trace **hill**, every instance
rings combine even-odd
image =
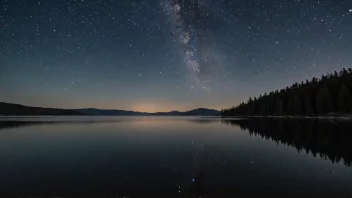
[[[220,116],[220,111],[215,110],[211,109],[201,108],[183,112],[176,111],[151,113],[131,111],[120,110],[98,109],[93,108],[77,109],[65,109],[51,108],[33,107],[16,104],[0,102],[0,115],[24,115],[28,116],[39,115],[90,115],[113,116],[135,116],[139,115],[152,116],[152,115],[157,116],[168,116],[172,115],[177,116]]]
[[[67,109],[46,108],[37,107],[33,107],[16,104],[6,103],[0,102],[0,115],[83,115],[83,113],[79,111]]]
[[[220,112],[216,110],[203,108],[199,108],[197,109],[192,110],[185,112],[180,112],[182,116],[183,115],[191,116],[204,115],[216,116],[220,115]]]

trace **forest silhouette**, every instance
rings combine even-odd
[[[231,108],[223,109],[221,112],[222,116],[312,116],[331,115],[338,116],[345,115],[352,112],[352,68],[343,69],[339,72],[329,73],[327,75],[323,75],[319,78],[313,77],[312,80],[299,83],[295,83],[291,86],[283,89],[270,92],[269,94],[265,93],[259,97],[249,98],[248,102],[243,102],[236,106]]]

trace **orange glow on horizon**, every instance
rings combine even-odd
[[[160,104],[161,105],[153,104],[135,104],[133,105],[132,106],[132,111],[145,112],[151,113],[160,112],[166,112],[170,111],[179,110],[172,105]]]
[[[203,108],[219,110],[233,106],[234,106],[233,101],[224,102],[220,105],[213,105],[206,102],[198,102],[190,101],[186,104],[179,102],[175,102],[168,101],[170,102],[160,101],[152,101],[143,103],[139,103],[138,101],[121,102],[106,100],[99,101],[73,101],[67,104],[63,102],[62,103],[58,103],[54,105],[42,104],[36,105],[38,104],[26,103],[21,105],[38,107],[51,108],[76,109],[89,108],[104,109],[119,110],[134,111],[152,113],[159,112],[182,111],[180,112],[188,111],[199,108]]]

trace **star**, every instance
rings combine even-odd
[[[346,24],[352,24],[352,9],[347,1],[340,1],[341,9],[337,9],[327,0],[307,4],[302,1],[283,0],[261,1],[248,5],[242,1],[182,0],[164,0],[156,4],[146,0],[114,1],[84,1],[38,1],[34,4],[30,1],[4,1],[4,13],[1,18],[2,27],[0,43],[1,48],[0,59],[6,64],[0,64],[0,79],[1,100],[14,100],[12,91],[4,85],[16,85],[19,98],[23,98],[23,103],[32,103],[37,106],[42,105],[65,108],[72,107],[72,104],[90,104],[105,108],[127,108],[131,102],[144,103],[146,98],[161,111],[198,108],[203,104],[219,109],[236,105],[252,96],[259,96],[265,90],[274,90],[312,76],[319,76],[323,73],[338,71],[352,61],[352,56],[344,56],[351,51],[352,38],[345,35],[352,35],[352,28],[346,28]],[[47,89],[68,91],[74,86],[81,87],[70,96],[61,97],[60,91],[52,96],[53,100],[44,101],[48,92],[28,91],[33,89],[34,83],[41,90]],[[102,98],[93,94],[99,86]],[[138,99],[133,97],[142,87]],[[260,75],[255,71],[260,70]],[[60,76],[60,81],[55,81]],[[33,82],[44,82],[40,84]]]

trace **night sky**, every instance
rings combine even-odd
[[[48,0],[44,1],[30,0],[2,0],[0,6],[0,101],[34,106],[68,108],[83,108],[88,107],[121,109],[153,112],[157,111],[184,110],[202,107],[219,109],[235,105],[249,97],[272,91],[302,80],[351,66],[352,58],[352,0],[180,0]]]

